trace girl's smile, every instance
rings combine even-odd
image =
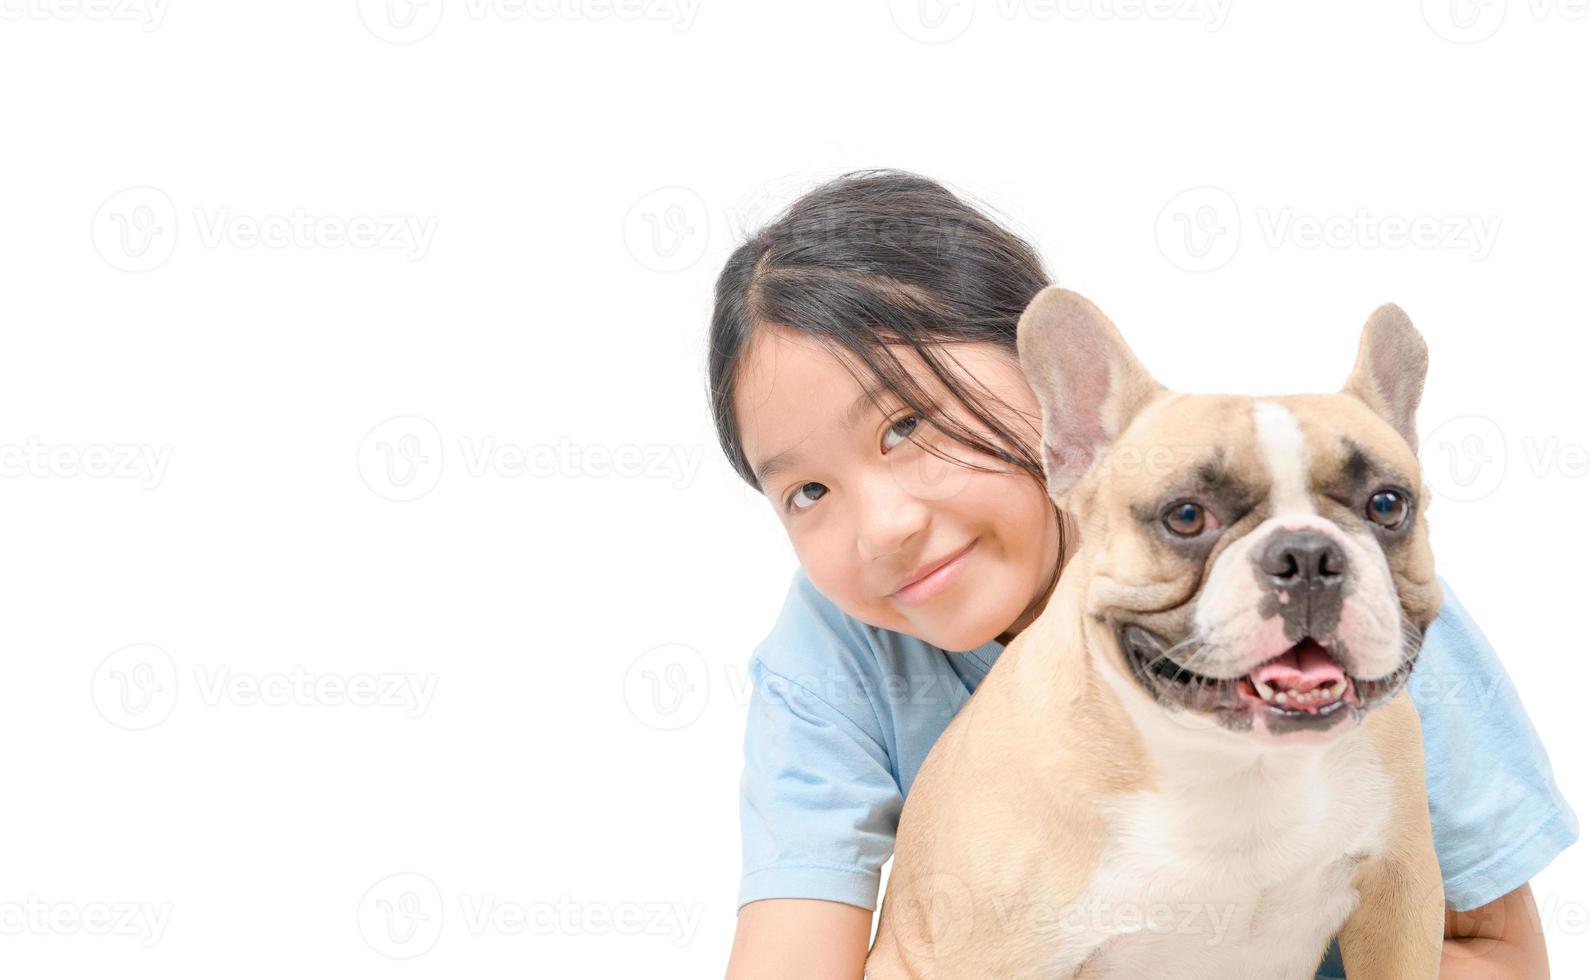
[[[908,582],[892,593],[896,601],[909,605],[922,605],[952,586],[960,571],[969,561],[970,553],[976,544],[975,540],[945,559],[930,563],[928,567],[911,575]]]

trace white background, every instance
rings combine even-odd
[[[1585,371],[1590,205],[1584,142],[1590,23],[1583,5],[1515,0],[1315,4],[883,0],[767,5],[710,0],[421,3],[0,0],[3,101],[0,585],[7,621],[0,713],[9,746],[0,967],[9,976],[701,977],[721,974],[733,930],[739,869],[737,796],[748,656],[772,625],[795,563],[769,505],[738,483],[717,451],[702,386],[710,287],[743,232],[825,177],[872,165],[912,168],[984,203],[1038,246],[1057,279],[1105,307],[1153,374],[1181,391],[1335,391],[1345,378],[1364,317],[1387,299],[1407,308],[1433,352],[1421,418],[1438,566],[1497,647],[1578,811],[1590,807],[1583,702],[1587,462]],[[1573,847],[1534,882],[1558,976],[1590,968],[1586,851]],[[1383,239],[1423,219],[1443,230],[1434,242]]]

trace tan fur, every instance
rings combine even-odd
[[[1153,500],[1176,470],[1140,465],[1129,454],[1168,449],[1189,459],[1218,448],[1229,471],[1259,485],[1270,478],[1252,434],[1254,398],[1170,393],[1149,378],[1103,315],[1076,294],[1046,289],[1022,320],[1021,357],[1045,410],[1046,461],[1052,495],[1075,520],[1083,538],[1042,615],[1013,641],[924,762],[902,813],[891,876],[866,972],[870,978],[1118,977],[1127,936],[1105,938],[1077,963],[1058,962],[1066,912],[1088,894],[1114,841],[1113,802],[1162,797],[1163,709],[1134,686],[1111,630],[1120,610],[1173,636],[1187,627],[1205,576],[1219,554],[1264,520],[1263,509],[1229,528],[1200,568],[1157,549],[1131,508]],[[1416,980],[1436,977],[1443,917],[1441,879],[1431,838],[1418,717],[1405,689],[1331,744],[1332,765],[1367,768],[1329,773],[1330,785],[1388,784],[1386,812],[1361,814],[1364,827],[1384,830],[1363,853],[1335,855],[1330,865],[1348,869],[1359,900],[1338,931],[1348,974],[1354,980]],[[1427,500],[1405,424],[1385,413],[1411,413],[1422,378],[1401,378],[1385,352],[1423,351],[1405,316],[1393,307],[1380,309],[1366,325],[1354,370],[1341,394],[1276,396],[1301,428],[1314,477],[1327,477],[1343,463],[1342,433],[1413,479],[1418,524],[1386,563],[1407,621],[1427,627],[1441,604],[1423,516]],[[1315,520],[1332,520],[1350,540],[1379,548],[1320,483],[1309,486]],[[1239,735],[1189,730],[1186,737],[1239,747]],[[1317,963],[1324,946],[1298,953]],[[1164,977],[1187,976],[1166,962]]]
[[[1360,895],[1360,905],[1341,928],[1338,939],[1346,975],[1351,978],[1431,978],[1437,976],[1445,921],[1443,880],[1432,841],[1419,716],[1405,690],[1383,708],[1371,714],[1366,723],[1374,733],[1374,742],[1383,767],[1398,788],[1384,857],[1360,863],[1352,883]]]

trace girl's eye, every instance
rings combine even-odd
[[[827,488],[821,483],[809,482],[798,486],[786,501],[786,509],[798,511],[809,509],[816,500],[827,493]],[[899,444],[899,442],[889,442],[889,436],[897,436],[901,442],[906,440],[917,427],[920,420],[919,416],[913,414],[903,416],[886,430],[884,447],[885,453]],[[810,492],[805,505],[799,501]]]
[[[810,504],[803,506],[796,503],[809,488],[817,488],[820,492],[815,496],[820,497],[827,492],[827,488],[817,482],[808,482],[797,488],[786,501],[786,509],[804,510],[809,508]],[[815,504],[815,498],[810,502]]]
[[[889,444],[887,436],[898,434],[903,442],[915,429],[919,420],[917,415],[906,415],[896,422],[885,432],[885,452],[900,443]],[[897,431],[904,427],[904,432]]]

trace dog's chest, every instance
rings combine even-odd
[[[1114,798],[1100,805],[1110,824],[1110,839],[1083,900],[1067,911],[1061,936],[1060,975],[1086,960],[1085,977],[1284,980],[1312,978],[1326,945],[1358,901],[1350,881],[1358,859],[1381,851],[1390,800],[1388,782],[1368,759],[1340,759],[1322,774],[1268,765],[1229,779],[1173,780],[1158,792]]]

